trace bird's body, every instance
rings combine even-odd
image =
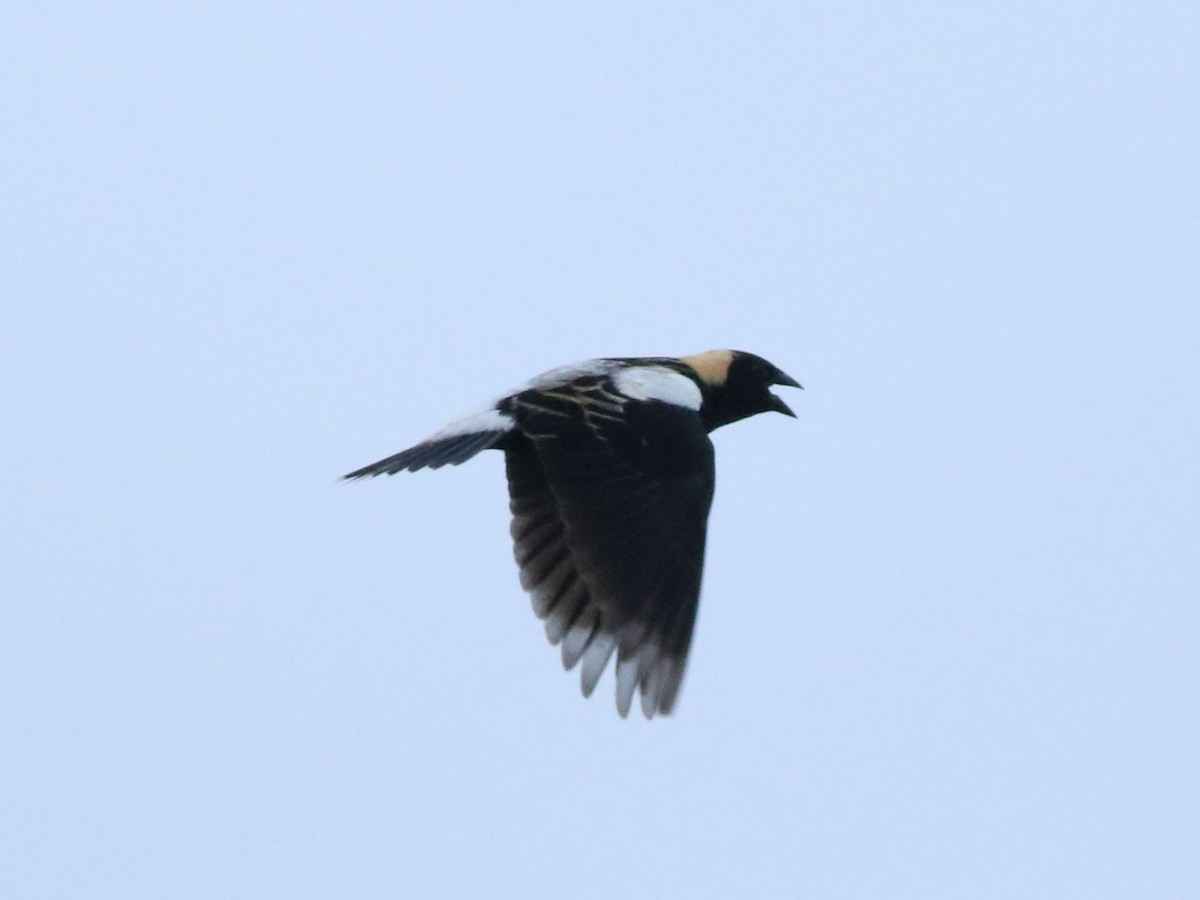
[[[707,520],[714,488],[714,451],[707,433],[720,426],[764,411],[793,412],[768,387],[800,384],[758,356],[737,351],[719,350],[687,357],[601,359],[555,369],[529,381],[481,412],[459,419],[414,447],[346,475],[351,479],[460,464],[486,448],[505,452],[515,554],[522,582],[552,644],[560,644],[565,669],[580,663],[583,694],[590,695],[615,650],[618,710],[625,716],[638,689],[645,716],[671,712],[682,680],[699,597]]]

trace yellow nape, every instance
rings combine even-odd
[[[704,383],[716,387],[725,383],[734,354],[729,350],[711,350],[703,353],[680,357],[682,361],[693,369]]]

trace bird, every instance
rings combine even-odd
[[[762,412],[796,415],[770,387],[801,387],[800,383],[763,358],[747,352],[723,349],[678,357],[606,357],[556,368],[529,380],[480,411],[457,419],[416,445],[344,475],[347,481],[461,464],[488,448],[503,451],[508,485],[513,550],[521,581],[552,645],[560,645],[564,670],[580,665],[581,693],[589,698],[615,651],[616,709],[625,718],[637,691],[645,718],[673,712],[683,680],[699,602],[708,519],[715,485],[715,453],[709,432]]]

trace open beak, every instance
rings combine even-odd
[[[791,417],[796,418],[796,414],[784,401],[775,394],[771,393],[769,409]],[[776,370],[775,377],[772,384],[782,386],[793,387],[802,389],[802,385],[795,379],[780,371]]]

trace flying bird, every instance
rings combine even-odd
[[[481,411],[457,420],[415,446],[345,475],[348,480],[463,463],[487,448],[504,451],[512,518],[511,531],[520,579],[552,645],[561,645],[562,663],[568,671],[581,662],[581,691],[588,697],[616,651],[616,706],[625,717],[638,690],[645,717],[672,712],[683,679],[700,593],[707,524],[714,488],[714,448],[708,434],[717,428],[765,411],[796,415],[769,387],[801,385],[763,358],[742,351],[714,350],[685,357],[605,358],[557,368],[534,378]]]

